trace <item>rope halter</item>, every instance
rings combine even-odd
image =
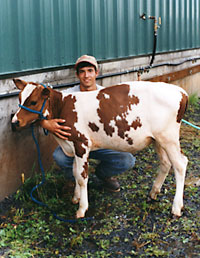
[[[43,110],[45,106],[47,99],[44,99],[43,105],[42,106],[40,110],[41,111],[34,110],[27,107],[23,105],[19,104],[19,107],[25,109],[25,110],[39,115],[39,118],[42,119],[40,120],[47,119],[43,114]],[[47,88],[46,85],[42,84],[40,85],[45,86],[43,87]]]

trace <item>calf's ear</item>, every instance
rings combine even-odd
[[[17,79],[13,79],[13,81],[19,90],[23,90],[26,85],[27,85],[27,82],[23,81],[25,80]]]
[[[42,91],[42,96],[45,100],[46,99],[49,97],[50,93],[49,89],[48,88],[44,88]]]

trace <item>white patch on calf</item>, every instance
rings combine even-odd
[[[118,114],[116,117],[116,120],[122,120],[122,119]]]
[[[33,91],[36,87],[35,85],[31,84],[27,84],[23,91],[21,93],[21,103],[19,104],[24,105],[25,102],[27,98],[31,95]],[[19,111],[17,111],[12,119],[12,123],[13,123],[17,122],[18,118],[17,119],[17,115],[21,109],[20,107],[18,110]]]
[[[20,111],[18,110],[15,114],[12,119],[12,123],[13,123],[17,122],[18,118],[17,117],[17,113]]]
[[[109,126],[114,127],[115,127],[115,121],[114,120],[110,120]]]
[[[103,96],[104,94],[105,99],[110,99],[110,96],[109,95],[104,93]]]
[[[49,115],[49,111],[46,109],[43,115],[45,117],[47,117]]]
[[[21,105],[25,105],[24,104],[27,98],[31,95],[33,91],[36,87],[35,85],[31,84],[27,84],[23,91],[22,90],[21,97]]]

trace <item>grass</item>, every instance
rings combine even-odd
[[[104,191],[93,174],[91,174],[89,185],[89,209],[86,216],[95,218],[87,221],[77,221],[77,223],[66,223],[56,219],[48,209],[34,203],[30,197],[31,188],[41,181],[41,175],[36,175],[32,178],[27,180],[23,186],[16,193],[0,204],[0,257],[8,258],[49,257],[55,258],[60,257],[72,258],[105,257],[122,258],[137,257],[168,257],[172,258],[179,257],[199,257],[200,249],[200,201],[199,194],[200,186],[195,186],[195,183],[185,187],[184,196],[184,208],[182,217],[178,220],[171,217],[171,210],[175,189],[174,176],[172,172],[168,176],[157,201],[148,201],[148,195],[155,177],[155,172],[158,165],[157,156],[151,146],[145,150],[136,154],[137,162],[134,170],[128,171],[120,176],[121,192],[112,194]],[[59,215],[64,218],[73,219],[77,206],[71,203],[71,197],[66,188],[64,175],[52,169],[47,172],[46,183],[34,192],[34,196],[47,204]],[[181,129],[181,144],[183,152],[188,156],[189,160],[187,172],[187,178],[199,178],[200,164],[199,156],[200,148],[200,132],[184,124]],[[199,123],[200,106],[191,104],[186,115],[187,120],[196,124]],[[93,165],[89,167],[94,171]]]
[[[188,101],[190,106],[198,105],[199,101],[199,99],[197,93],[193,93],[195,94],[191,94],[189,97],[189,101]]]

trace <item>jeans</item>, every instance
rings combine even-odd
[[[95,151],[91,151],[89,155],[89,158],[97,160],[101,161],[100,162],[97,166],[96,171],[96,175],[100,177],[101,179],[119,175],[127,170],[132,168],[135,164],[135,158],[131,153],[125,152],[121,152],[108,149],[100,149]],[[65,155],[60,146],[55,149],[55,150],[53,154],[53,157],[58,166],[65,172],[67,178],[73,180],[73,171],[72,173],[73,161],[74,157],[70,157],[66,155]]]

